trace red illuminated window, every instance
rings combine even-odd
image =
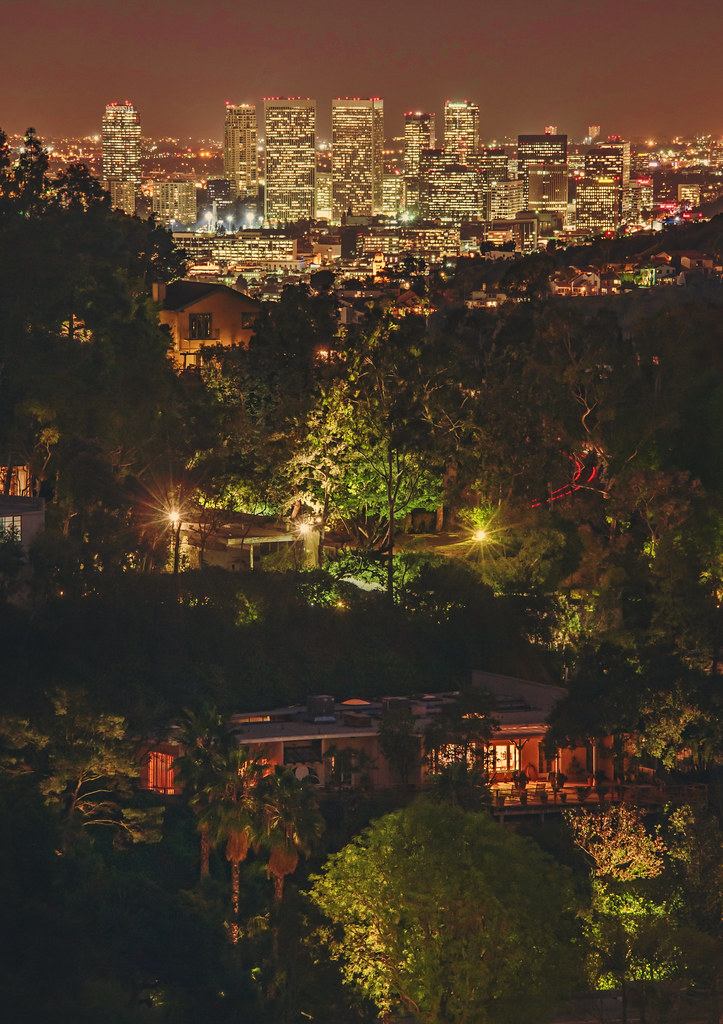
[[[165,794],[175,794],[174,770],[173,765],[174,759],[172,755],[155,751],[151,751],[148,756],[148,789]]]

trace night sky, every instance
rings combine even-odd
[[[720,51],[723,28],[723,3],[714,0],[684,6],[676,0],[557,0],[554,4],[533,0],[365,0],[359,3],[325,0],[142,0],[0,0],[0,127],[18,133],[31,124],[45,137],[98,132],[105,103],[130,99],[139,110],[144,134],[222,138],[223,102],[260,102],[264,95],[315,97],[321,138],[328,136],[332,96],[380,96],[384,99],[386,135],[400,134],[403,110],[430,110],[440,115],[445,99],[469,99],[479,103],[482,140],[540,130],[552,123],[575,139],[585,136],[588,123],[601,123],[603,134],[659,138],[705,130],[723,136],[723,80]]]

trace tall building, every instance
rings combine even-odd
[[[316,219],[332,221],[332,175],[330,171],[320,171],[317,166],[316,175]]]
[[[463,101],[459,102],[449,100],[445,102],[444,147],[449,158],[461,163],[465,163],[468,157],[477,154],[479,147],[479,107],[470,101]]]
[[[597,146],[587,152],[585,159],[585,177],[592,179],[613,179],[617,184],[619,191],[618,201],[619,207],[619,219],[626,219],[630,212],[630,168],[631,164],[630,143],[620,140]]]
[[[406,195],[405,199],[406,209],[413,214],[418,214],[420,209],[420,159],[422,151],[435,148],[435,127],[434,114],[419,112],[406,112],[404,116],[404,159],[403,163]]]
[[[206,188],[208,201],[218,212],[230,206],[232,201],[231,194],[231,186],[228,180],[225,178],[208,178],[206,182]]]
[[[136,198],[140,192],[141,179],[140,156],[141,127],[138,113],[130,101],[121,104],[113,102],[106,106],[102,122],[102,151],[103,177],[105,186],[111,193],[112,203],[132,215],[135,211]]]
[[[479,171],[481,182],[480,216],[485,220],[489,220],[491,216],[491,194],[499,182],[507,182],[509,178],[509,166],[507,153],[503,148],[493,147],[484,147],[481,152],[479,159]]]
[[[490,190],[488,220],[512,219],[524,209],[524,182],[518,178],[513,180],[503,180],[496,183]]]
[[[226,103],[224,138],[224,176],[229,181],[232,199],[254,197],[258,191],[258,134],[256,110],[255,105]]]
[[[528,192],[527,205],[528,209],[537,212],[552,212],[560,214],[565,221],[568,204],[568,169],[566,164],[548,163],[529,163],[527,167],[527,178]]]
[[[641,223],[650,220],[654,206],[653,182],[651,177],[642,177],[630,181],[631,214],[632,223]]]
[[[459,224],[463,221],[479,218],[480,209],[480,197],[482,181],[477,169],[468,165],[455,162],[453,157],[449,157],[446,150],[430,149],[422,152],[420,162],[420,180],[421,184],[420,199],[421,213],[424,219],[437,221],[443,224]]]
[[[406,209],[406,184],[404,176],[398,171],[389,173],[385,173],[383,179],[383,215],[396,218],[402,210]]]
[[[195,183],[187,181],[156,181],[152,181],[152,210],[162,222],[170,224],[174,222],[188,227],[194,225],[197,219],[197,196]]]
[[[265,188],[264,211],[266,222],[277,224],[315,218],[316,122],[316,104],[314,100],[267,98],[264,102],[265,124]]]
[[[435,149],[435,122],[433,113],[413,112],[406,112],[404,116],[404,174],[408,176],[415,176],[419,173],[421,150]]]
[[[541,135],[518,135],[518,174],[523,179],[525,203],[528,204],[528,176],[527,169],[529,164],[567,164],[567,136],[563,134],[545,134]]]
[[[587,177],[577,182],[576,197],[576,222],[578,227],[586,230],[592,235],[607,231],[613,231],[618,228],[620,221],[620,187],[618,179],[610,177]]]
[[[383,163],[382,154],[384,143],[383,101],[379,98],[359,99],[346,99],[332,100],[332,147],[333,219],[339,223],[346,213],[357,215],[374,215],[382,212],[383,198]]]

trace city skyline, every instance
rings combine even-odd
[[[404,110],[442,111],[446,100],[470,100],[480,106],[480,136],[484,139],[542,131],[544,124],[555,124],[572,138],[583,138],[588,123],[602,124],[602,134],[669,136],[705,131],[723,133],[723,86],[717,73],[717,36],[723,25],[723,9],[709,0],[696,4],[695,17],[683,18],[670,0],[638,0],[633,6],[614,0],[593,11],[564,0],[551,9],[526,0],[512,0],[504,8],[481,11],[471,0],[456,0],[445,8],[445,21],[400,3],[394,11],[373,0],[363,22],[350,25],[327,0],[315,5],[314,17],[283,0],[271,9],[252,4],[240,9],[224,0],[202,10],[188,0],[153,8],[131,2],[122,9],[104,3],[35,1],[25,6],[10,0],[5,20],[6,57],[0,70],[0,86],[4,99],[1,125],[7,132],[21,132],[31,124],[44,136],[96,134],[105,103],[130,99],[140,112],[145,134],[221,138],[224,102],[260,104],[264,96],[308,96],[317,100],[319,138],[329,138],[332,98],[380,95],[384,100],[388,134],[401,134]],[[666,73],[668,65],[679,72],[678,79]],[[675,49],[668,43],[674,25]]]

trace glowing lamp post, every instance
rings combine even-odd
[[[173,573],[174,577],[178,577],[179,567],[180,532],[182,523],[180,513],[176,510],[171,510],[168,516],[169,521],[173,530]]]

